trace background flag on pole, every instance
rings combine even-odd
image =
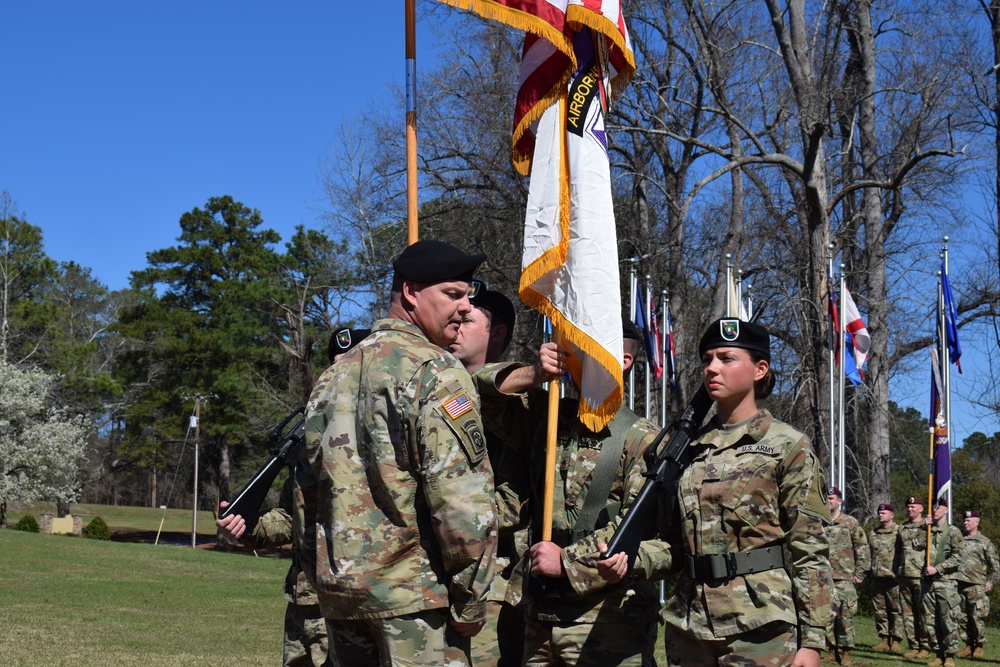
[[[844,291],[844,301],[843,305],[845,322],[845,330],[848,335],[848,349],[853,350],[854,363],[861,380],[864,379],[863,369],[871,344],[870,336],[849,290],[845,284]]]
[[[599,431],[619,409],[623,395],[622,366],[621,295],[606,132],[604,122],[610,93],[624,88],[634,71],[634,59],[618,0],[443,0],[529,32],[524,43],[513,133],[513,162],[521,173],[530,173],[520,288],[521,300],[550,318],[570,351],[569,370],[581,391],[579,417],[584,426]]]
[[[675,344],[672,320],[669,307],[665,305],[664,310],[665,327],[667,339],[667,352],[666,356],[667,372],[667,376],[672,387],[676,389],[677,380],[676,375]]]
[[[828,305],[830,317],[830,332],[829,343],[834,353],[835,364],[840,367],[840,346],[836,336],[840,330],[838,309],[836,295],[831,291],[828,296]],[[863,378],[856,365],[855,360],[853,355],[847,355],[844,366],[844,371],[847,378],[853,385],[857,386],[862,383]],[[849,350],[854,348],[852,337],[850,333],[845,332],[846,343]]]
[[[649,326],[645,337],[647,349],[647,355],[656,379],[662,379],[663,373],[663,340],[656,312],[656,307],[651,294],[649,297],[649,308],[650,316]]]
[[[933,353],[932,361],[930,425],[934,430],[934,456],[933,485],[935,498],[947,497],[950,490],[950,480],[951,476],[950,465],[950,439],[941,404],[941,379],[938,364],[937,354]]]
[[[956,365],[960,373],[962,372],[960,360],[962,352],[958,334],[958,323],[957,308],[951,288],[945,260],[942,258],[941,278],[942,282],[942,290],[944,301],[944,315],[946,340],[950,361]]]

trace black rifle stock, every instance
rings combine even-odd
[[[634,502],[620,523],[610,541],[604,559],[622,552],[628,553],[630,571],[638,552],[640,542],[654,529],[656,503],[661,491],[665,492],[664,505],[666,520],[679,522],[680,516],[678,505],[677,486],[681,475],[690,462],[690,443],[712,406],[713,402],[703,384],[677,421],[663,429],[646,452],[647,469],[645,482]],[[750,322],[756,322],[766,306],[766,301],[758,307],[750,318]],[[660,443],[673,428],[672,434],[666,445],[660,448]]]
[[[239,515],[244,518],[246,525],[245,535],[252,533],[258,521],[260,510],[266,496],[282,467],[290,463],[297,454],[304,439],[305,420],[304,416],[305,408],[301,407],[291,413],[269,433],[269,439],[272,444],[272,458],[260,468],[247,485],[240,491],[236,497],[220,514],[220,519],[232,515]],[[303,414],[292,427],[287,426],[295,417]]]
[[[630,570],[634,563],[641,541],[646,538],[655,521],[655,511],[661,489],[666,491],[665,507],[666,515],[670,520],[678,516],[676,487],[681,474],[690,462],[689,444],[706,416],[713,403],[703,385],[677,421],[662,430],[647,452],[647,465],[646,480],[629,510],[623,518],[609,542],[605,559],[623,551],[628,554]],[[670,437],[666,444],[660,447],[662,441],[669,432]]]

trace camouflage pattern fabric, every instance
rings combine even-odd
[[[371,335],[321,375],[308,402],[304,457],[314,473],[315,488],[303,488],[304,499],[317,498],[315,543],[317,591],[329,628],[341,620],[386,619],[444,608],[454,621],[475,622],[485,619],[484,603],[495,571],[496,521],[493,480],[479,413],[479,401],[470,376],[453,355],[431,343],[416,326],[393,318],[376,321]]]
[[[942,527],[933,525],[931,535],[931,561],[939,573],[924,578],[923,593],[923,606],[924,616],[927,621],[928,641],[931,651],[944,656],[955,656],[960,649],[959,617],[960,599],[956,582],[953,575],[961,561],[962,537],[960,532],[956,527],[949,525]]]
[[[926,560],[926,526],[922,520],[906,522],[899,526],[896,547],[895,567],[898,578],[902,612],[906,636],[911,649],[930,650],[923,610],[922,592],[923,592],[921,579]]]
[[[678,490],[682,506],[684,550],[693,555],[724,554],[780,544],[785,547],[785,567],[708,583],[697,583],[683,574],[662,614],[671,633],[684,633],[697,640],[727,639],[777,623],[787,623],[798,629],[797,646],[822,650],[826,643],[826,631],[831,611],[831,585],[828,543],[823,527],[830,521],[817,459],[807,437],[761,410],[751,420],[725,428],[713,419],[695,439],[692,464],[683,473]]]
[[[793,657],[798,649],[798,630],[796,626],[785,622],[772,622],[756,629],[717,639],[699,639],[668,624],[665,630],[666,655],[669,667],[783,667],[791,664]]]
[[[487,602],[487,621],[482,630],[471,639],[471,654],[472,664],[476,667],[521,667],[525,641],[525,629],[526,619],[522,611],[511,605],[491,600]]]
[[[985,645],[987,637],[985,626],[985,620],[989,613],[990,605],[986,585],[994,586],[1000,577],[1000,564],[995,546],[990,539],[981,533],[965,537],[961,554],[962,560],[955,575],[961,599],[959,622],[961,637],[966,644],[974,649]]]
[[[630,625],[623,625],[607,623],[585,624],[542,621],[528,616],[525,631],[525,667],[545,667],[574,665],[578,667],[605,667],[611,665],[622,667],[655,667],[654,649],[658,626],[653,616]]]
[[[905,634],[901,612],[901,604],[899,596],[899,589],[893,566],[899,527],[894,523],[888,527],[876,526],[868,537],[871,556],[871,593],[875,611],[876,629],[879,636],[891,640],[901,640]]]
[[[443,608],[392,617],[354,620],[327,620],[331,649],[328,667],[468,667],[473,664],[469,656],[469,639],[460,636],[448,626],[449,612]]]
[[[327,667],[328,647],[326,623],[318,604],[307,605],[290,602],[286,607],[284,623],[283,648],[283,667]]]
[[[867,537],[857,520],[842,512],[825,527],[825,533],[829,541],[831,572],[834,585],[831,598],[831,617],[827,633],[827,641],[829,645],[839,648],[853,648],[855,639],[854,618],[857,611],[858,597],[853,578],[864,579],[870,569],[871,559]]]
[[[649,581],[633,578],[617,584],[606,583],[596,571],[597,541],[607,541],[615,521],[626,513],[644,481],[642,455],[660,430],[644,419],[636,419],[628,430],[605,509],[600,515],[597,530],[571,544],[570,536],[586,500],[602,445],[612,434],[607,426],[599,434],[590,431],[577,420],[577,401],[565,398],[560,404],[553,520],[553,541],[563,547],[562,560],[567,577],[556,581],[546,590],[528,572],[530,561],[526,558],[510,578],[506,602],[522,609],[528,617],[566,627],[581,626],[578,631],[568,631],[566,637],[579,637],[582,647],[588,634],[629,633],[654,621],[659,604],[657,588]],[[507,446],[527,460],[531,491],[530,515],[533,540],[540,540],[543,509],[542,505],[548,401],[546,392],[536,391],[515,395],[499,392],[497,378],[506,369],[498,367],[492,375],[477,375],[476,379],[484,404],[488,406],[503,405],[503,409],[488,414],[485,426]],[[623,406],[614,419],[623,419],[630,411]],[[629,645],[622,659],[637,652],[635,646]],[[611,661],[610,647],[619,643],[609,643],[603,654]],[[530,662],[532,653],[527,648],[523,659]],[[594,628],[594,624],[604,624],[610,627]],[[574,654],[573,650],[565,648],[565,655]]]

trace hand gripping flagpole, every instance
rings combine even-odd
[[[405,0],[405,21],[406,105],[406,165],[408,246],[418,241],[418,200],[416,110],[416,73],[415,0]]]

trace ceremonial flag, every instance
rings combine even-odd
[[[672,321],[669,305],[664,306],[664,316],[667,341],[666,359],[667,369],[667,375],[672,387],[676,388],[676,375],[675,342]]]
[[[836,297],[831,290],[828,296],[828,306],[830,317],[830,332],[829,343],[834,353],[835,365],[840,366],[840,345],[838,339],[838,335],[840,331],[839,316]],[[844,371],[847,378],[856,387],[862,383],[863,377],[856,366],[854,355],[846,355]],[[848,350],[854,348],[852,337],[850,333],[845,332],[846,345]]]
[[[957,366],[960,373],[962,372],[960,360],[962,352],[958,334],[958,320],[956,303],[950,286],[950,282],[944,258],[942,258],[941,274],[944,312],[945,334],[950,361]]]
[[[864,379],[863,369],[871,344],[870,336],[849,290],[845,284],[843,298],[843,303],[845,323],[844,330],[851,336],[848,340],[849,349],[853,350],[854,363],[861,380]]]
[[[946,497],[950,489],[950,480],[951,476],[950,465],[951,454],[948,428],[941,408],[941,383],[940,374],[937,364],[937,355],[933,353],[932,366],[930,420],[930,425],[934,430],[933,479],[934,499]]]
[[[656,312],[655,304],[652,303],[652,295],[650,295],[650,311],[649,325],[646,336],[647,354],[656,379],[661,379],[663,374],[663,340]]]
[[[599,431],[619,409],[623,397],[620,281],[605,124],[609,96],[625,86],[634,71],[634,59],[618,0],[442,0],[528,32],[523,49],[512,144],[512,160],[521,173],[530,173],[520,288],[521,300],[550,318],[572,354],[567,366],[581,391],[579,416],[584,426]]]

